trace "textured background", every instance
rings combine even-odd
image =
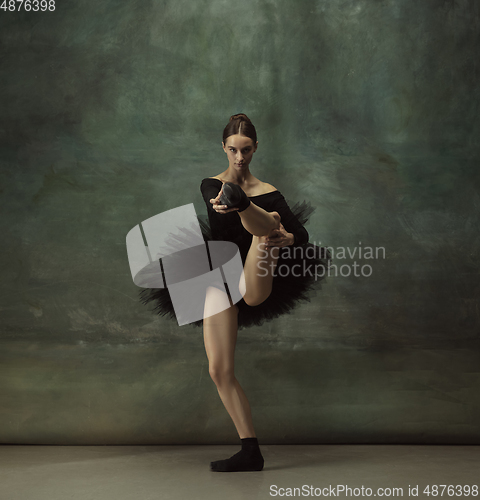
[[[311,241],[334,248],[336,266],[372,265],[371,277],[332,275],[313,299],[290,315],[238,334],[237,375],[249,398],[260,443],[360,442],[480,443],[480,327],[479,306],[480,152],[479,97],[480,4],[473,0],[273,0],[174,0],[145,2],[64,0],[52,12],[2,13],[0,17],[1,264],[0,442],[45,444],[236,443],[239,438],[209,376],[201,330],[157,317],[140,302],[129,269],[124,236],[135,224],[161,212],[193,201],[198,213],[207,213],[199,189],[201,178],[218,174],[228,166],[221,144],[221,133],[231,114],[245,112],[257,127],[260,145],[251,165],[251,173],[277,187],[290,200],[308,200],[318,208],[307,226]],[[343,258],[338,249],[385,247],[385,259]]]

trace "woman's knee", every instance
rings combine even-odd
[[[276,211],[271,212],[269,213],[274,217],[276,224],[275,229],[278,229],[280,226],[281,218],[280,214]]]
[[[257,306],[261,304],[264,300],[261,300],[261,297],[252,297],[245,295],[244,298],[245,303],[250,306]]]
[[[219,366],[215,364],[210,364],[209,368],[209,372],[210,376],[214,382],[217,386],[221,386],[232,382],[235,378],[233,369],[227,367]]]
[[[263,293],[258,292],[253,294],[250,294],[246,293],[243,298],[243,299],[247,305],[252,306],[257,306],[264,302],[270,295],[272,290],[272,287],[267,288],[269,289],[263,291]]]

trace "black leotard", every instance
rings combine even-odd
[[[202,180],[200,189],[207,207],[208,217],[213,239],[218,240],[232,241],[239,246],[242,256],[246,255],[250,247],[252,239],[252,235],[243,226],[239,214],[235,212],[224,214],[216,212],[209,200],[217,197],[222,187],[222,182],[218,179],[210,178],[206,178]],[[287,232],[294,234],[294,245],[302,245],[308,242],[309,236],[308,232],[291,211],[283,195],[278,190],[263,194],[249,197],[254,204],[262,208],[268,212],[277,211],[281,217],[281,221]]]
[[[250,197],[251,201],[268,212],[277,211],[281,217],[281,221],[286,231],[294,235],[294,245],[280,248],[276,271],[279,271],[274,275],[271,294],[264,302],[256,306],[249,306],[243,299],[235,304],[239,307],[238,324],[239,329],[255,325],[260,326],[265,322],[291,312],[302,302],[309,302],[316,289],[322,289],[320,282],[324,280],[326,272],[330,264],[331,255],[328,249],[308,242],[310,236],[304,226],[314,209],[309,202],[297,203],[290,209],[283,195],[278,190]],[[252,235],[243,227],[239,214],[234,211],[226,214],[216,213],[209,200],[217,197],[222,185],[222,180],[211,178],[202,179],[200,188],[207,210],[208,217],[207,222],[198,217],[205,241],[211,240],[221,240],[234,242],[238,245],[243,264],[244,263],[252,242]],[[151,289],[147,288],[140,291],[141,301],[145,304],[152,301],[156,304],[154,311],[172,320],[176,320],[174,309],[167,289]],[[202,326],[203,320],[191,323],[196,326]]]

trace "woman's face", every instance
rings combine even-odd
[[[223,148],[227,155],[229,162],[229,167],[237,171],[246,170],[252,159],[253,155],[257,148],[258,142],[254,144],[252,139],[239,134],[235,134],[228,137],[225,145],[222,141]]]

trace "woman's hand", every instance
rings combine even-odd
[[[294,237],[292,233],[288,233],[285,229],[282,223],[280,221],[280,225],[279,229],[274,229],[270,232],[265,241],[266,248],[279,247],[279,248],[291,245],[293,245],[294,241]]]
[[[220,204],[219,200],[221,196],[223,193],[223,185],[226,183],[222,183],[222,187],[220,191],[215,199],[211,199],[209,200],[212,204],[212,208],[218,213],[225,214],[234,211],[238,211],[238,208],[229,208],[225,205]]]

